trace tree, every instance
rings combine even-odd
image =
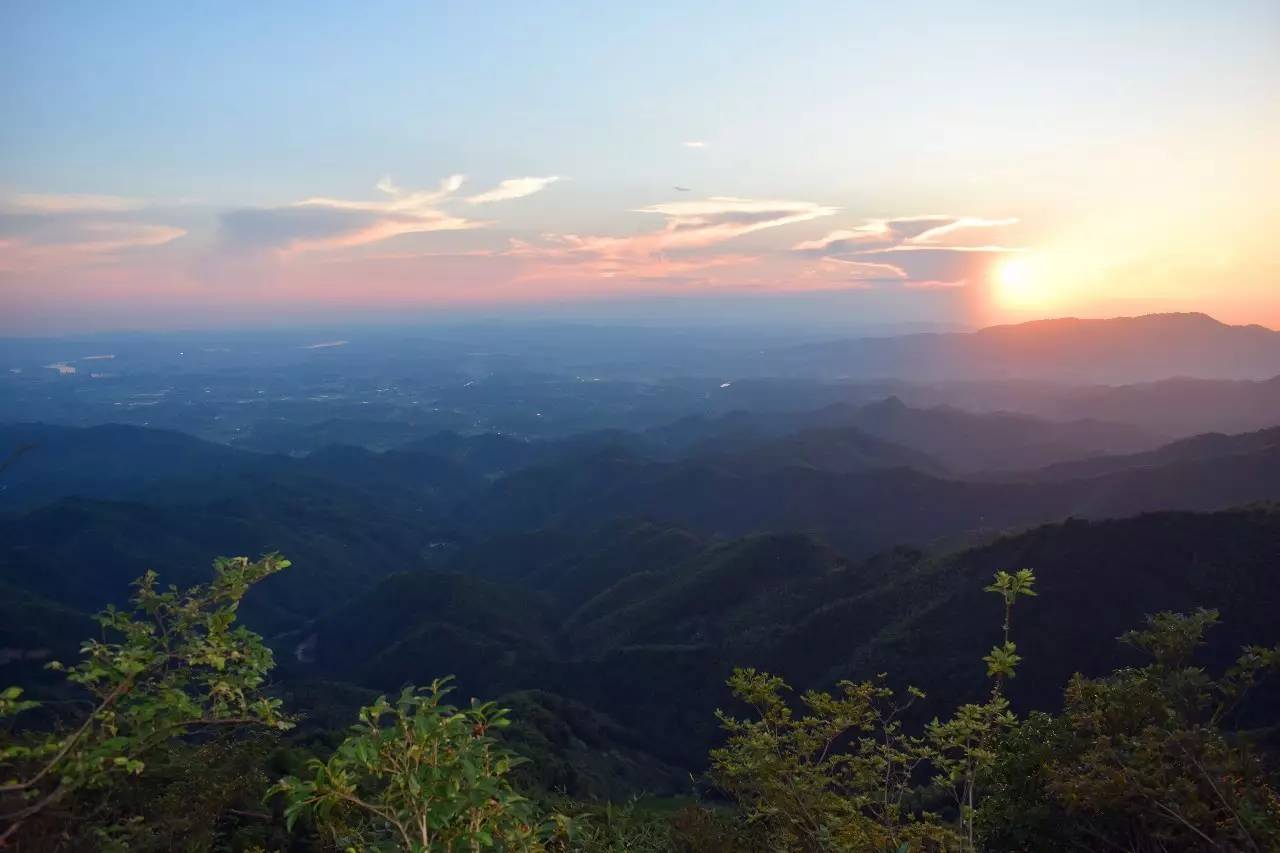
[[[906,844],[944,846],[954,838],[933,814],[913,812],[907,804],[917,768],[936,756],[923,737],[904,734],[899,717],[922,693],[912,687],[903,701],[880,681],[840,682],[835,693],[808,691],[800,699],[806,713],[797,715],[783,695],[790,689],[781,678],[748,669],[736,669],[728,683],[736,697],[756,709],[756,719],[742,720],[717,712],[728,737],[726,746],[711,753],[711,776],[717,786],[736,799],[745,810],[748,822],[763,824],[770,849],[819,850],[882,850]]]
[[[790,688],[779,678],[749,669],[736,669],[728,682],[735,696],[755,708],[757,719],[741,720],[717,712],[728,737],[727,745],[711,753],[712,779],[744,807],[749,821],[763,823],[775,848],[810,850],[977,849],[974,825],[978,781],[994,761],[996,737],[1016,723],[1003,694],[1004,680],[1014,677],[1019,658],[1011,638],[1011,613],[1018,598],[1035,596],[1033,572],[1023,569],[1013,573],[999,571],[986,590],[1000,595],[1004,604],[1004,640],[984,658],[993,687],[986,703],[963,705],[946,723],[934,719],[920,736],[904,733],[901,717],[925,693],[911,686],[902,700],[883,684],[884,674],[869,682],[840,681],[835,693],[808,691],[800,699],[806,712],[798,717],[783,695]],[[933,768],[935,781],[954,792],[960,820],[956,830],[944,825],[938,816],[915,805],[918,775],[923,768]]]
[[[284,796],[286,821],[290,828],[304,814],[314,820],[339,849],[429,851],[542,849],[541,839],[555,827],[539,825],[533,805],[514,790],[507,777],[521,760],[502,748],[490,733],[508,726],[506,711],[488,702],[474,702],[464,710],[445,703],[449,679],[438,679],[425,689],[408,686],[392,704],[384,697],[361,709],[356,727],[328,760],[312,760],[309,778],[286,777],[273,787],[270,796]]]
[[[1191,614],[1163,613],[1148,617],[1146,628],[1125,633],[1120,640],[1152,657],[1147,665],[1122,669],[1100,679],[1075,675],[1066,688],[1062,715],[1036,714],[1028,736],[1009,739],[1000,748],[992,797],[983,808],[987,835],[994,849],[1021,849],[1031,838],[1043,850],[1086,846],[1095,850],[1172,851],[1259,851],[1280,849],[1280,800],[1247,736],[1225,730],[1224,724],[1264,673],[1280,670],[1280,648],[1245,647],[1235,664],[1216,677],[1194,663],[1194,653],[1203,645],[1205,632],[1218,623],[1218,612],[1203,609]],[[1033,751],[1039,767],[1031,768],[1025,757]]]
[[[292,726],[277,700],[262,692],[274,658],[257,634],[235,623],[239,603],[250,587],[290,565],[279,555],[268,555],[255,562],[243,557],[216,559],[213,582],[183,591],[157,588],[157,573],[148,571],[136,584],[129,611],[109,607],[97,616],[104,638],[83,643],[81,661],[70,668],[54,662],[49,668],[66,673],[67,682],[88,695],[92,708],[80,721],[46,730],[14,730],[12,717],[41,706],[24,698],[22,688],[10,687],[0,693],[0,719],[9,721],[0,749],[0,846],[43,818],[55,818],[63,824],[87,811],[94,794],[102,795],[125,779],[146,772],[148,759],[172,740],[210,730],[247,726],[284,730]]]
[[[1000,595],[1004,603],[1003,642],[984,657],[988,677],[992,679],[991,693],[986,702],[961,705],[950,720],[944,722],[934,719],[927,728],[928,739],[934,747],[933,764],[937,770],[937,781],[952,791],[959,811],[962,848],[971,851],[977,850],[975,823],[978,783],[994,762],[996,741],[1001,733],[1014,727],[1017,722],[1003,693],[1004,680],[1015,678],[1017,665],[1021,659],[1011,638],[1012,609],[1019,597],[1036,597],[1034,573],[1027,568],[1011,573],[998,570],[993,583],[984,590]]]

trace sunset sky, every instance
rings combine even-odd
[[[452,312],[546,311],[585,305],[621,321],[647,303],[674,319],[687,306],[748,306],[764,320],[789,298],[863,322],[948,322],[969,325],[1031,317],[1203,310],[1230,322],[1280,323],[1280,3],[1264,2],[1112,3],[283,3],[3,3],[0,16],[0,333],[29,335],[95,330],[445,316]],[[847,291],[837,302],[799,298],[809,291]]]

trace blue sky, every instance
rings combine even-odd
[[[1023,253],[1004,313],[1105,310],[1103,296],[1160,305],[1201,301],[1223,313],[1280,312],[1268,235],[1276,230],[1280,9],[1273,3],[651,3],[647,4],[307,3],[62,3],[6,4],[0,11],[0,113],[7,117],[0,144],[0,284],[21,322],[55,329],[73,306],[95,298],[126,313],[131,300],[145,300],[156,324],[182,324],[212,306],[230,318],[323,306],[456,304],[715,290],[865,288],[869,314],[893,316],[902,286],[990,287],[1013,254],[986,254],[947,280],[930,278],[941,266],[827,275],[839,262],[883,262],[795,248],[888,221],[929,216],[983,224],[951,230],[930,252],[991,247]],[[295,206],[316,199],[378,205],[391,195],[374,187],[386,175],[403,195],[436,188],[451,175],[466,175],[464,185],[412,215],[437,224],[437,211],[466,225],[380,227],[399,213],[365,209],[382,224],[353,243],[331,222],[266,258],[225,257],[248,222],[271,236],[301,225]],[[758,216],[763,228],[707,230],[697,244],[575,244],[568,270],[565,235],[620,239],[709,218],[720,224]],[[513,178],[555,178],[532,193],[479,207],[465,202]],[[808,219],[776,204],[709,204],[723,198],[808,205]],[[915,247],[880,245],[919,260]]]

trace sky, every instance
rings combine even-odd
[[[76,2],[0,3],[0,334],[22,335],[464,315],[727,316],[765,321],[783,315],[820,322],[985,324],[1049,316],[1115,316],[1174,310],[1203,310],[1225,321],[1280,326],[1280,3],[1264,2],[723,2],[578,3]]]

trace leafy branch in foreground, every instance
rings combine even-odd
[[[993,680],[991,694],[986,702],[979,704],[969,703],[958,708],[952,718],[944,723],[935,718],[927,728],[927,735],[935,750],[932,763],[937,771],[936,780],[953,792],[959,812],[962,849],[977,850],[975,823],[978,782],[995,760],[996,742],[999,736],[1016,725],[1016,720],[1003,693],[1004,682],[1015,677],[1017,665],[1021,659],[1011,638],[1012,611],[1019,597],[1036,597],[1034,573],[1027,568],[1011,573],[998,570],[992,583],[983,590],[1000,595],[1004,603],[1003,641],[982,659],[987,664],[987,675]]]
[[[1025,725],[1027,731],[1002,743],[995,771],[997,783],[982,811],[985,832],[994,849],[1025,849],[1032,838],[1040,850],[1265,851],[1280,849],[1280,796],[1246,734],[1225,732],[1220,725],[1265,673],[1280,671],[1280,647],[1246,646],[1235,663],[1217,678],[1193,662],[1193,654],[1203,645],[1205,632],[1219,622],[1216,610],[1200,610],[1190,614],[1162,613],[1148,617],[1146,628],[1125,633],[1120,640],[1152,656],[1148,665],[1121,669],[1103,678],[1074,677],[1067,687],[1062,715],[1035,714]]]
[[[354,730],[327,761],[312,760],[309,778],[285,777],[267,795],[284,797],[286,821],[291,828],[302,815],[311,817],[338,849],[426,851],[478,850],[483,849],[538,850],[555,825],[540,826],[533,805],[515,792],[506,776],[521,760],[503,749],[489,733],[509,725],[505,710],[487,702],[460,709],[445,703],[449,679],[436,679],[427,689],[407,687],[393,703],[383,697],[361,710]]]
[[[749,822],[763,824],[770,849],[819,850],[881,850],[904,843],[946,840],[952,834],[931,815],[913,813],[906,805],[916,768],[933,756],[924,738],[904,734],[899,717],[922,693],[912,688],[905,700],[895,700],[894,692],[879,681],[840,682],[835,693],[808,691],[800,699],[807,713],[797,715],[783,695],[790,689],[780,678],[748,669],[737,669],[728,682],[736,697],[756,709],[756,719],[742,720],[717,712],[729,740],[725,747],[711,752],[711,779],[742,806]]]
[[[258,635],[235,622],[239,603],[251,586],[290,565],[279,555],[268,555],[255,562],[243,557],[217,559],[212,582],[183,591],[157,589],[157,574],[149,571],[136,582],[129,611],[109,607],[95,618],[103,629],[103,638],[82,644],[82,660],[70,668],[54,662],[49,668],[66,673],[66,680],[88,694],[93,710],[68,728],[5,732],[0,754],[0,846],[16,836],[32,819],[55,812],[63,822],[76,814],[75,795],[104,790],[123,779],[145,772],[148,755],[174,738],[212,728],[262,726],[283,731],[293,725],[281,711],[281,702],[261,692],[275,660]],[[0,720],[36,708],[40,704],[23,699],[21,688],[11,687],[0,693]]]
[[[735,696],[755,708],[757,718],[743,721],[718,711],[718,717],[729,738],[726,746],[711,753],[712,779],[744,808],[750,821],[764,824],[772,846],[781,849],[829,850],[940,849],[976,850],[974,816],[978,776],[993,762],[996,736],[1016,722],[1002,693],[1003,681],[1013,677],[1019,659],[1010,636],[1011,610],[1019,598],[1035,595],[1033,572],[1024,569],[1014,573],[998,572],[987,590],[999,594],[1004,602],[1004,639],[984,660],[994,685],[987,703],[963,705],[948,722],[933,721],[919,737],[903,732],[901,717],[924,693],[911,686],[902,700],[883,684],[883,674],[873,681],[838,683],[836,693],[809,691],[800,698],[806,712],[798,716],[783,695],[790,688],[779,678],[749,669],[737,669],[728,682]],[[955,830],[915,804],[916,779],[923,767],[933,768],[938,782],[955,792],[961,822]]]

